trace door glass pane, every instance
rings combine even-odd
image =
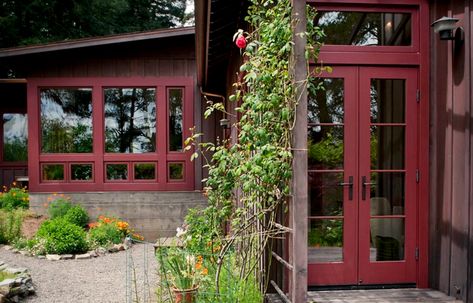
[[[343,219],[338,219],[336,220],[332,219],[322,220],[316,219],[318,220],[311,220],[309,224],[308,239],[308,244],[309,248],[308,253],[308,259],[309,263],[339,262],[343,261]]]
[[[382,172],[371,173],[370,188],[370,205],[371,215],[375,216],[388,215],[404,215],[405,199],[405,174],[401,172],[400,173]]]
[[[405,218],[375,218],[370,220],[370,231],[371,235],[370,239],[371,243],[370,252],[370,261],[389,261],[404,260],[405,225]]]
[[[184,164],[182,163],[168,163],[168,179],[171,180],[183,180],[184,178]]]
[[[154,152],[156,143],[156,103],[155,99],[156,93],[156,88],[109,88],[104,90],[105,100],[105,151],[109,153],[139,153]]]
[[[343,123],[344,117],[344,80],[340,78],[317,78],[310,82],[308,100],[308,123]],[[316,88],[321,88],[317,90]]]
[[[375,12],[359,12],[337,11],[319,11],[316,17],[315,23],[322,29],[325,34],[322,40],[325,44],[338,45],[371,46],[408,46],[412,44],[411,29],[411,13]]]
[[[405,160],[405,126],[371,126],[371,138],[370,142],[371,158],[371,169],[403,169]]]
[[[88,88],[69,88],[67,89],[41,89],[40,93],[41,123],[41,153],[92,153],[92,89]]]
[[[27,147],[28,140],[27,119],[27,114],[9,113],[4,113],[3,116],[3,161],[13,162],[20,161],[27,161],[28,150]]]
[[[169,89],[169,151],[183,151],[183,89]]]
[[[372,79],[370,91],[371,99],[371,123],[405,123],[405,80],[397,79]]]
[[[309,216],[343,216],[343,197],[344,187],[340,183],[344,182],[343,177],[343,173],[319,173],[311,172],[309,175]]]
[[[339,125],[335,126],[314,126],[309,128],[308,133],[308,153],[309,169],[343,169],[344,161],[344,137],[343,135],[344,129],[343,125]]]

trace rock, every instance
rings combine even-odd
[[[15,279],[6,279],[0,282],[0,289],[3,288],[5,288],[10,289],[15,283]]]
[[[79,254],[75,256],[76,261],[77,260],[82,259],[90,259],[91,257],[92,256],[88,253],[84,253],[86,254]]]
[[[19,274],[27,272],[27,269],[25,268],[8,268],[4,269],[4,271],[12,274]]]
[[[58,261],[62,258],[61,257],[60,255],[52,254],[47,254],[46,257],[47,260],[54,261]]]
[[[96,249],[97,254],[100,255],[104,255],[108,252],[107,249],[103,248],[104,247],[100,247]]]
[[[27,251],[22,250],[18,252],[21,253],[19,254],[26,256],[31,256],[31,253]]]
[[[14,253],[18,253],[20,251],[18,249],[14,248],[13,247],[10,251]]]
[[[89,251],[88,253],[91,257],[96,258],[94,257],[98,257],[98,255],[96,251],[94,249],[93,251]]]
[[[109,251],[107,252],[114,253],[119,251],[117,247],[115,245],[111,247],[107,250]]]
[[[6,297],[2,294],[0,292],[0,303],[5,303],[6,301]]]
[[[124,240],[123,244],[125,249],[126,250],[130,248],[131,248],[132,244],[132,239],[130,237],[126,237]]]
[[[60,255],[60,260],[69,260],[74,258],[74,255],[70,254],[63,254],[65,255]]]
[[[46,259],[46,256],[42,255],[35,256],[39,259]]]
[[[6,250],[12,250],[13,247],[9,245],[5,245],[4,248]]]

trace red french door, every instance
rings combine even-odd
[[[309,87],[308,117],[309,189],[309,224],[308,277],[309,285],[356,285],[416,283],[416,234],[417,188],[416,177],[417,155],[417,69],[380,67],[335,67],[331,73],[326,73],[313,81]],[[311,90],[320,85],[323,90]]]

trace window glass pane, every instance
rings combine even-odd
[[[42,167],[42,177],[43,181],[64,180],[64,165],[62,164],[43,164]]]
[[[182,163],[170,163],[168,164],[169,170],[169,179],[172,180],[180,180],[184,179],[184,164]]]
[[[28,140],[27,119],[27,114],[14,114],[3,114],[3,161],[27,161],[28,150],[27,149]]]
[[[105,151],[111,153],[139,153],[154,152],[156,149],[156,88],[109,88],[104,90],[105,102]]]
[[[128,178],[128,165],[126,164],[107,164],[106,167],[106,176],[107,180],[127,180]]]
[[[93,168],[92,164],[72,164],[71,167],[71,180],[80,181],[85,181],[92,180],[93,176]]]
[[[371,99],[371,123],[405,123],[405,80],[401,79],[372,79],[370,91]]]
[[[308,100],[308,123],[343,123],[344,119],[344,80],[340,78],[316,78],[310,82]]]
[[[371,246],[370,253],[370,261],[391,261],[404,260],[405,219],[403,218],[375,218],[370,220],[370,233],[371,237],[370,242]]]
[[[309,224],[308,237],[308,259],[309,263],[339,262],[343,261],[343,219],[337,220],[322,220],[318,219],[316,220],[311,220]]]
[[[183,151],[183,138],[182,140],[183,132],[183,89],[169,89],[169,151]]]
[[[41,129],[42,133],[41,144],[41,151],[44,153],[88,153],[92,152],[92,89],[88,88],[69,88],[67,89],[41,89],[40,95],[41,103]]]
[[[139,180],[151,180],[156,179],[156,167],[154,163],[135,163],[134,168],[134,179]]]
[[[411,20],[412,18],[410,13],[387,13],[379,12],[380,13],[363,12],[326,11],[325,12],[319,11],[316,18],[316,24],[324,31],[325,36],[322,40],[325,44],[338,45],[373,46],[408,46],[412,44],[411,29]]]

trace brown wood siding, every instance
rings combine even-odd
[[[431,180],[430,241],[430,285],[466,302],[473,302],[473,218],[471,205],[473,173],[471,165],[473,157],[471,143],[471,59],[471,5],[473,1],[452,0],[432,2],[431,13],[431,21],[435,20],[445,15],[456,17],[460,19],[459,25],[465,29],[465,43],[461,46],[453,49],[452,42],[440,41],[437,34],[432,34],[431,45],[432,59],[431,88],[432,92],[431,103]]]
[[[17,74],[26,77],[120,77],[143,76],[195,76],[195,64],[194,35],[158,39],[149,41],[140,41],[123,44],[100,46],[25,56],[9,59],[8,63],[0,62],[4,66],[11,66],[15,68]]]

